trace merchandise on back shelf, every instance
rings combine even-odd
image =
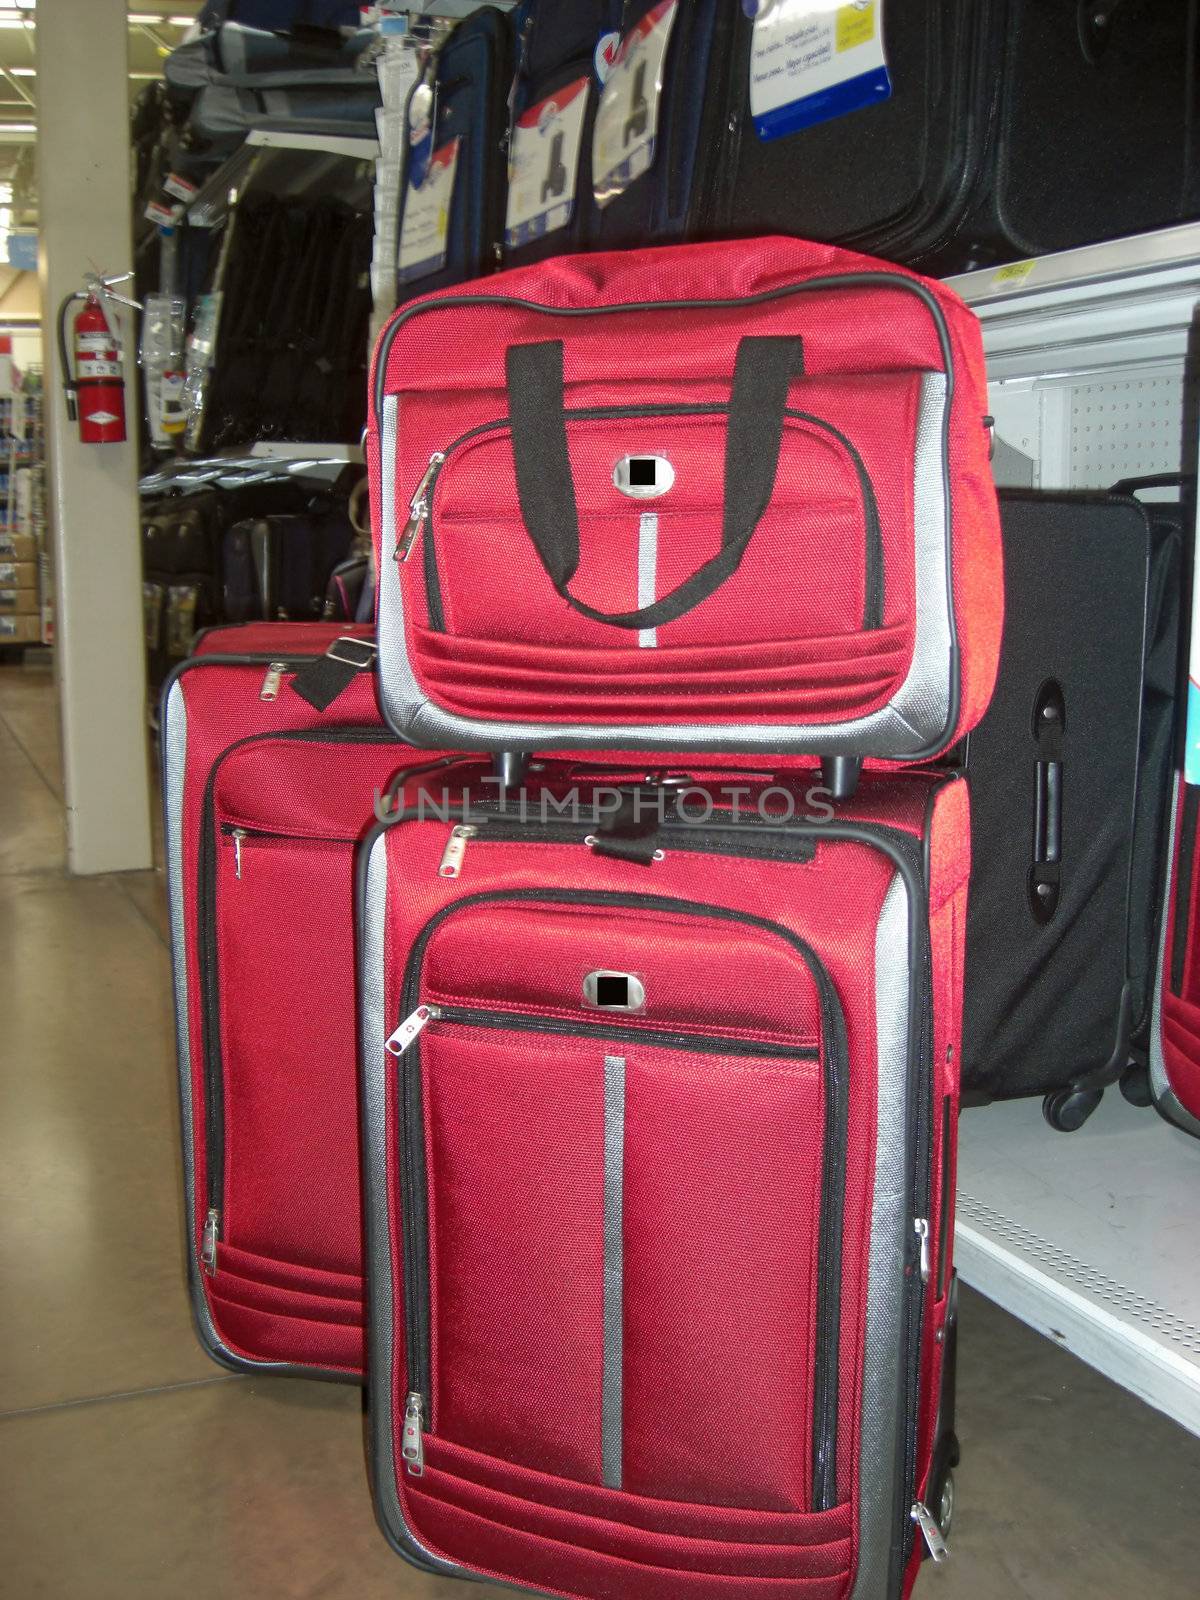
[[[810,0],[780,0],[767,7],[723,7],[693,191],[694,226],[707,234],[785,233],[837,243],[899,261],[916,262],[947,239],[962,219],[968,188],[978,172],[994,79],[990,25],[995,0],[878,0],[861,7],[819,5]]]
[[[509,17],[486,5],[458,24],[439,49],[409,97],[407,164],[399,220],[398,267],[401,300],[493,270],[501,258],[505,210],[509,100],[512,84],[512,31]]]

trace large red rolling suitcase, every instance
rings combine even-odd
[[[953,1335],[951,1249],[961,989],[969,842],[966,784],[940,774],[869,777],[831,820],[810,772],[758,783],[696,773],[690,788],[572,778],[552,765],[503,806],[492,789],[436,816],[413,805],[380,826],[359,854],[360,1014],[374,1494],[383,1530],[398,1551],[432,1572],[490,1577],[569,1597],[686,1600],[723,1595],[872,1600],[909,1592],[924,1544],[944,1553],[935,1515],[956,1450],[940,1383]]]
[[[374,357],[368,446],[377,557],[382,708],[394,728],[417,744],[494,750],[579,748],[806,753],[833,760],[932,758],[981,716],[994,681],[1002,612],[998,515],[988,463],[987,405],[978,322],[950,289],[897,268],[825,246],[778,238],[559,258],[409,302],[384,330]]]
[[[373,645],[367,636],[338,639],[338,627],[315,624],[254,624],[210,631],[165,686],[161,719],[166,854],[175,987],[189,1278],[197,1334],[210,1355],[232,1368],[357,1377],[363,1368],[363,1285],[357,1113],[352,885],[355,844],[375,820],[374,800],[406,767],[428,768],[435,758],[398,743],[379,716],[372,674]],[[344,691],[319,711],[292,688],[315,673],[343,674]]]

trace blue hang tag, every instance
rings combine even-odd
[[[817,0],[742,0],[743,9],[754,21],[750,76],[750,107],[757,135],[765,141],[791,134],[819,122],[860,110],[888,99],[893,91],[883,46],[883,0],[853,0],[840,4]]]

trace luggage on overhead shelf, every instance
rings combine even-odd
[[[262,122],[374,139],[375,112],[381,102],[377,76],[366,54],[377,37],[372,29],[361,29],[348,36],[314,27],[289,35],[228,22],[178,46],[165,58],[163,69],[170,95],[187,127],[186,142],[193,153],[214,166],[238,149],[250,128]]]
[[[287,30],[300,25],[329,28],[358,27],[360,7],[355,0],[207,0],[197,19],[203,29],[213,29],[228,21],[254,28],[275,31]]]
[[[786,70],[779,70],[793,21],[786,6],[760,7],[757,20],[746,14],[754,8],[730,5],[720,24],[695,181],[695,228],[707,234],[785,233],[843,244],[898,261],[917,262],[946,240],[962,219],[967,194],[980,166],[993,84],[990,13],[994,0],[908,0],[874,7],[858,19],[826,7],[826,16],[806,19],[820,37]],[[818,49],[828,35],[829,55]]]
[[[160,730],[176,1004],[190,1287],[199,1340],[218,1362],[244,1370],[303,1370],[319,1376],[357,1376],[363,1369],[363,1343],[352,881],[355,842],[373,822],[375,797],[405,768],[429,767],[431,757],[395,742],[379,718],[370,669],[374,651],[367,629],[341,639],[337,625],[307,624],[211,629],[165,687]],[[315,667],[343,670],[350,681],[322,713],[291,687]]]
[[[409,104],[409,149],[400,214],[399,280],[402,299],[491,271],[501,258],[505,216],[509,100],[513,78],[513,44],[510,18],[492,6],[483,6],[457,25],[434,56],[425,76],[414,89]]]
[[[861,756],[919,761],[943,751],[978,720],[990,693],[999,642],[1002,583],[996,503],[987,460],[986,397],[978,322],[947,287],[828,247],[774,239],[564,258],[402,307],[382,333],[375,357],[368,444],[376,526],[383,708],[395,728],[415,742],[493,750],[575,748],[805,752],[830,758],[831,783],[840,793]]]
[[[1200,0],[1095,0],[997,0],[998,29],[994,71],[996,102],[979,197],[955,247],[958,266],[1039,255],[1178,223],[1200,216],[1200,152],[1194,132],[1200,86]]]
[[[492,787],[443,819],[409,807],[377,828],[360,853],[358,889],[372,1470],[376,1512],[393,1547],[425,1570],[501,1581],[583,1600],[805,1594],[896,1600],[910,1590],[924,1546],[945,1554],[934,1508],[952,1503],[953,1403],[952,1243],[959,1006],[969,847],[966,784],[941,774],[870,775],[830,822],[809,811],[816,771],[728,790],[696,768],[686,793],[637,780],[576,783],[577,812],[549,764],[538,780],[502,809]]]
[[[1179,505],[1142,504],[1127,495],[1003,492],[1001,498],[1007,616],[995,696],[967,746],[976,844],[968,923],[962,1090],[967,1101],[1043,1094],[1046,1119],[1063,1131],[1078,1128],[1146,1044],[1174,749],[1182,554]]]
[[[710,83],[729,38],[732,8],[717,0],[625,0],[620,9],[620,37],[604,45],[604,82],[592,134],[591,169],[593,196],[583,237],[595,249],[638,246],[683,238],[699,215],[696,186],[714,130],[708,120],[712,110]]]
[[[512,266],[575,250],[596,231],[592,175],[592,153],[595,116],[610,58],[619,36],[622,8],[620,0],[537,0],[519,13],[503,264]]]

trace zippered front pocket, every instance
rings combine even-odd
[[[584,556],[579,593],[611,607],[643,605],[673,586],[713,554],[719,543],[724,429],[728,422],[728,404],[695,404],[575,407],[565,413],[579,496]],[[534,549],[525,532],[516,491],[509,421],[500,419],[472,429],[435,454],[409,499],[407,524],[399,533],[397,550],[403,557],[422,533],[427,613],[430,629],[497,641],[535,639],[548,645],[605,643],[614,648],[629,644],[628,635],[556,608],[548,618]],[[883,617],[883,539],[876,491],[862,457],[844,429],[810,410],[787,410],[776,493],[725,603],[737,606],[740,589],[761,589],[763,625],[760,642],[876,629]],[[646,500],[629,499],[614,483],[614,462],[628,454],[670,460],[674,479],[669,493]],[[458,578],[488,570],[502,557],[512,604],[499,624],[489,589]],[[662,643],[693,644],[709,641],[702,617],[672,624]],[[818,555],[824,572],[821,585],[804,580]],[[514,582],[514,562],[521,573],[529,564],[529,582]]]
[[[390,1045],[398,1053],[408,1405],[402,1445],[412,1473],[423,1473],[426,1438],[582,1483],[677,1501],[775,1511],[824,1510],[835,1504],[841,1214],[846,1084],[844,1029],[833,988],[813,952],[774,924],[714,907],[657,896],[514,892],[459,901],[424,930],[407,971],[405,1016]],[[465,960],[485,926],[500,946],[530,952],[529,932],[539,924],[548,966],[540,1007],[528,1000],[537,979],[505,985],[511,1003],[466,1005],[435,998],[460,985]],[[576,967],[614,951],[613,914],[631,924],[624,951],[640,970],[643,1015],[571,1014]],[[742,1002],[705,1016],[706,975],[743,952],[756,981]],[[673,968],[694,947],[688,982]],[[753,995],[770,988],[770,1009]]]

